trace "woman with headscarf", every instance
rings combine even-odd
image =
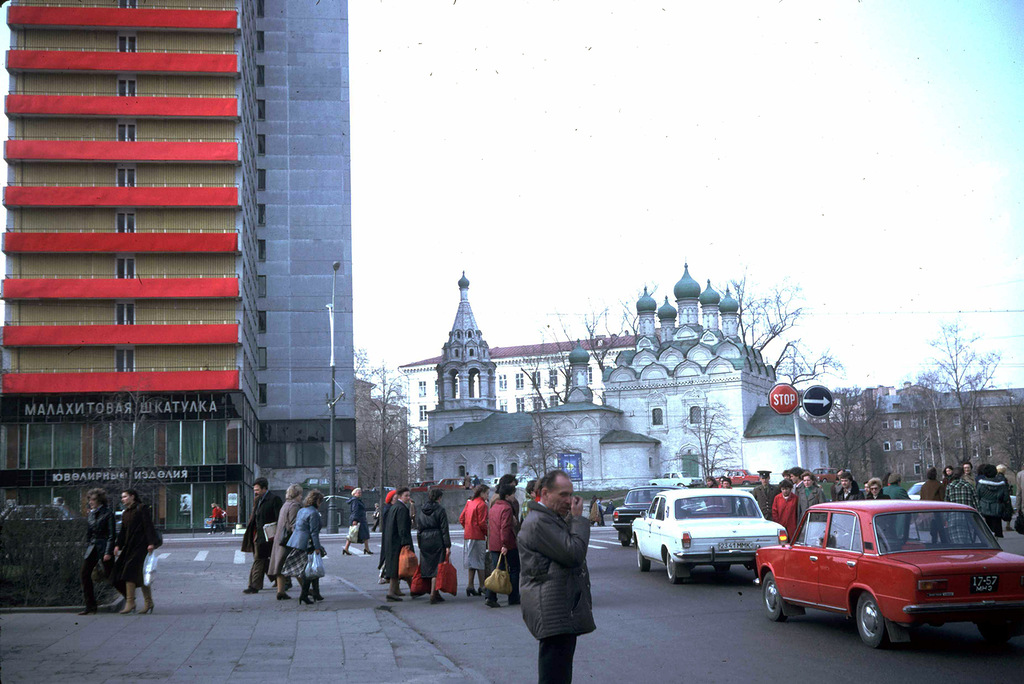
[[[370,534],[366,516],[366,508],[361,498],[361,488],[355,488],[352,492],[352,497],[349,501],[350,512],[349,521],[350,526],[358,525],[357,543],[364,543],[363,555],[372,555],[369,545]],[[345,555],[352,555],[349,549],[352,540],[347,538],[343,553]]]
[[[430,490],[427,503],[420,509],[417,540],[420,551],[419,568],[422,579],[430,580],[431,597],[430,604],[444,602],[437,587],[437,569],[439,564],[450,557],[451,544],[448,518],[445,508],[439,503],[444,493],[442,489],[436,488]]]
[[[293,531],[287,543],[289,552],[281,570],[286,575],[299,577],[301,592],[299,602],[308,605],[324,600],[319,588],[319,578],[306,578],[303,572],[310,554],[316,554],[326,558],[326,552],[320,541],[319,535],[322,525],[319,508],[325,497],[319,490],[312,490],[306,497],[304,506],[297,514]]]
[[[157,536],[149,507],[142,503],[136,490],[128,489],[122,492],[121,499],[123,511],[121,526],[114,548],[116,559],[114,569],[114,585],[126,600],[124,608],[119,614],[130,614],[136,610],[135,589],[140,588],[146,604],[141,614],[152,613],[154,609],[150,587],[145,586],[144,579],[145,563],[147,554],[155,549],[157,544]]]
[[[281,572],[282,566],[289,550],[286,545],[295,527],[297,515],[302,506],[301,500],[303,493],[303,487],[298,484],[293,484],[286,490],[286,500],[282,507],[278,517],[274,546],[271,555],[267,575],[275,576],[277,588],[277,600],[290,600],[290,596],[285,593],[290,586],[290,578],[284,576]]]

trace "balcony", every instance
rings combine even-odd
[[[233,53],[203,53],[199,51],[179,52],[147,52],[96,51],[92,48],[79,50],[55,47],[46,49],[13,49],[7,52],[7,67],[10,72],[52,72],[127,73],[190,75],[213,75],[236,76],[239,72],[237,56]]]
[[[6,113],[12,118],[31,116],[159,118],[239,119],[237,97],[185,96],[178,94],[158,94],[138,96],[120,96],[108,93],[16,93],[8,95],[5,101]]]
[[[149,392],[169,392],[227,390],[240,390],[238,369],[197,369],[183,370],[172,369],[125,372],[96,371],[84,369],[78,372],[57,372],[7,373],[0,376],[0,391],[6,394],[65,394],[103,392],[112,393],[128,391]]]
[[[204,162],[240,164],[239,145],[235,140],[183,139],[138,139],[134,141],[118,141],[113,138],[105,139],[57,138],[53,139],[12,139],[5,142],[4,156],[7,161],[71,161],[94,162],[106,161],[125,162]]]
[[[31,233],[6,232],[3,237],[3,252],[9,253],[240,253],[237,233],[74,233],[63,232]]]
[[[38,1],[32,5],[14,4],[8,9],[8,24],[13,28],[78,28],[155,29],[197,30],[224,33],[236,33],[238,29],[238,13],[233,9],[225,9],[224,4],[194,2],[195,6],[186,8],[163,5],[158,2],[146,3],[144,8],[119,8],[117,2],[86,1],[79,3],[75,0],[53,0],[44,5]]]
[[[219,323],[103,325],[84,324],[78,325],[13,325],[9,323],[0,329],[3,345],[10,347],[59,346],[160,345],[210,345],[239,343],[237,322]]]
[[[190,299],[239,298],[239,279],[236,273],[219,275],[199,275],[188,277],[137,276],[132,278],[95,277],[91,275],[51,277],[42,276],[22,277],[8,277],[3,281],[2,298],[9,300],[107,299]]]
[[[111,207],[202,208],[212,207],[233,208],[239,207],[237,186],[198,184],[162,184],[156,185],[138,184],[134,186],[94,185],[93,186],[53,184],[39,185],[35,184],[27,185],[11,184],[4,188],[3,203],[6,207]]]

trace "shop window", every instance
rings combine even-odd
[[[53,426],[49,424],[29,424],[28,429],[28,467],[31,469],[52,468],[52,452]]]
[[[93,426],[92,433],[93,466],[97,467],[106,467],[111,466],[110,424],[105,423],[101,423]]]
[[[53,425],[53,468],[73,468],[82,467],[82,424],[62,423]]]
[[[227,421],[205,421],[205,464],[210,465],[218,465],[227,463]]]

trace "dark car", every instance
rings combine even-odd
[[[674,486],[657,485],[655,486],[644,486],[635,488],[628,491],[622,504],[616,508],[613,514],[613,526],[617,531],[619,540],[623,547],[629,547],[632,542],[632,523],[635,518],[639,517],[641,513],[647,509],[657,493],[666,490],[682,489],[682,487]]]

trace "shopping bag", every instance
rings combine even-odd
[[[1024,535],[1024,512],[1018,512],[1015,522],[1014,526],[1014,530],[1019,534]]]
[[[416,555],[411,546],[403,546],[400,552],[399,561],[399,570],[398,575],[399,579],[411,580],[418,568],[418,560]]]
[[[493,572],[485,579],[485,588],[497,594],[511,594],[512,590],[512,585],[510,576],[507,570],[507,562],[506,555],[502,552]]]
[[[414,596],[424,595],[430,592],[430,581],[423,578],[419,567],[417,566],[413,576],[410,582],[410,593]]]
[[[351,542],[358,543],[359,539],[359,533],[360,523],[353,523],[349,528],[347,535],[347,541]]]
[[[326,575],[322,557],[317,553],[308,554],[307,561],[304,571],[304,577],[308,579],[322,578]]]
[[[154,552],[149,552],[145,558],[144,567],[144,585],[148,587],[152,586],[158,559]]]
[[[458,591],[458,581],[456,567],[446,560],[438,565],[437,574],[437,587],[438,591],[453,595],[457,595]]]

